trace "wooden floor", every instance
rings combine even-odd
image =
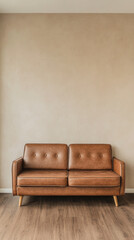
[[[115,207],[114,202],[112,197],[24,197],[22,207],[18,207],[19,197],[14,197],[10,194],[0,194],[0,240],[91,240],[134,240],[134,194],[128,194],[119,198],[120,207]]]

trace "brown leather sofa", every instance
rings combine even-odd
[[[20,196],[19,202],[19,206],[21,206],[23,196],[28,195],[54,195],[61,195],[76,196],[81,195],[85,196],[96,195],[110,195],[114,197],[114,201],[116,206],[118,206],[117,196],[124,195],[125,191],[125,166],[124,162],[114,157],[112,159],[112,152],[111,145],[107,144],[72,144],[68,147],[67,145],[63,144],[26,144],[24,148],[24,152],[23,156],[13,162],[12,167],[12,183],[13,195],[17,195]]]

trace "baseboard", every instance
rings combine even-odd
[[[134,188],[126,188],[125,191],[125,193],[134,193]]]
[[[0,193],[12,193],[12,189],[10,188],[0,188]]]
[[[0,188],[0,193],[12,193],[12,189],[10,188]],[[126,188],[125,191],[125,193],[134,193],[134,188]]]

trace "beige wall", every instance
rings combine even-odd
[[[126,162],[127,188],[134,188],[134,14],[127,15],[93,14],[17,14],[4,14],[0,16],[0,54],[1,104],[0,108],[1,112],[1,187],[6,188],[11,188],[11,164],[14,159],[22,155],[23,147],[26,142],[79,143],[112,143],[115,156]]]

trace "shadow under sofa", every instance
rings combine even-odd
[[[93,196],[102,196],[107,195],[113,196],[114,200],[116,206],[118,206],[118,201],[117,196],[124,195],[125,193],[125,166],[124,162],[114,157],[112,159],[112,149],[110,144],[73,144],[69,145],[69,147],[65,144],[25,144],[23,156],[18,159],[13,161],[12,166],[12,187],[13,195],[20,196],[19,203],[20,207],[22,203],[23,196]]]

